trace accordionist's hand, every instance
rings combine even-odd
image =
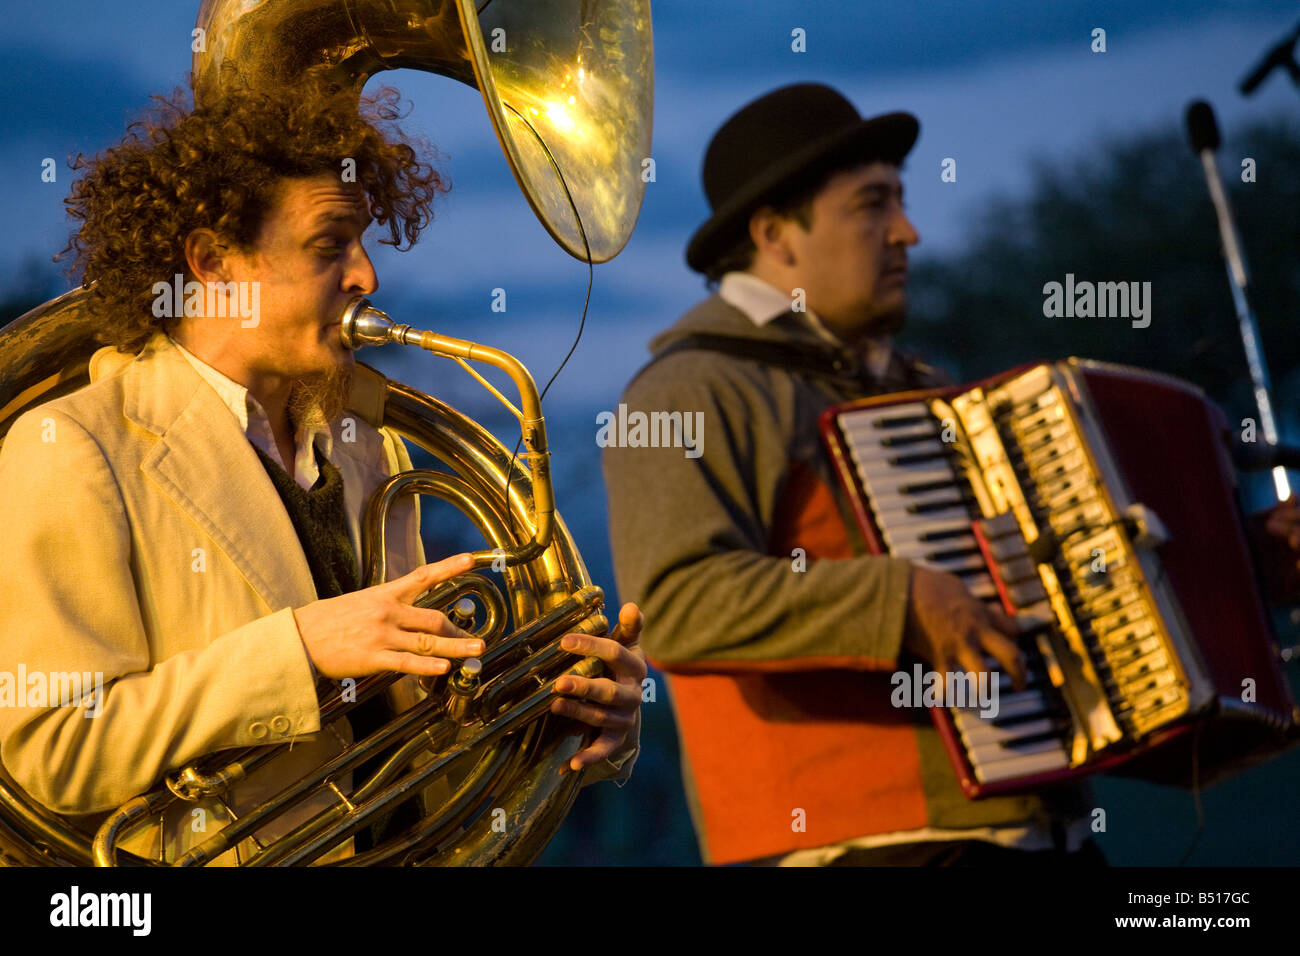
[[[903,647],[928,662],[939,672],[971,672],[977,675],[990,670],[984,659],[985,653],[995,658],[1010,676],[1016,689],[1023,689],[1025,682],[1025,660],[1015,640],[1019,630],[1014,621],[999,609],[988,607],[970,594],[956,575],[913,566]]]

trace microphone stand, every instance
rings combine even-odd
[[[1236,312],[1264,440],[1273,456],[1278,454],[1279,438],[1274,418],[1269,374],[1259,337],[1258,324],[1249,298],[1249,280],[1240,239],[1217,165],[1215,153],[1220,143],[1219,131],[1212,108],[1205,101],[1195,101],[1187,109],[1187,125],[1192,148],[1201,160],[1211,199],[1215,209]],[[1276,463],[1272,469],[1278,501],[1286,500],[1290,495],[1290,485],[1285,467]]]
[[[1239,90],[1242,95],[1251,95],[1271,72],[1279,66],[1286,69],[1295,85],[1300,88],[1300,64],[1297,64],[1294,53],[1295,47],[1300,38],[1300,23],[1296,28],[1272,48],[1257,65],[1253,71],[1239,83]]]

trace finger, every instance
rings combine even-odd
[[[1023,690],[1026,679],[1026,665],[1023,653],[1015,642],[996,632],[987,629],[980,632],[981,644],[984,650],[996,659],[1011,677],[1016,690]]]
[[[442,658],[424,656],[396,651],[387,651],[376,654],[377,672],[390,671],[421,676],[439,676],[448,673],[452,665],[450,661]]]
[[[572,718],[598,728],[628,729],[633,725],[635,718],[621,710],[603,707],[568,698],[557,698],[551,702],[551,713]]]
[[[641,697],[640,691],[631,684],[621,684],[607,678],[593,679],[580,677],[575,675],[565,675],[556,680],[555,690],[559,693],[592,701],[596,703],[619,707],[626,709],[635,709],[639,704]]]
[[[472,569],[473,565],[473,557],[468,553],[463,553],[436,562],[423,565],[404,576],[387,583],[397,599],[408,604],[435,585]]]
[[[969,644],[963,644],[956,652],[957,669],[977,675],[988,670],[988,668],[976,647]]]
[[[609,634],[609,638],[617,641],[625,645],[629,645],[637,643],[644,626],[644,615],[634,603],[626,603],[620,610],[618,622]]]
[[[643,657],[613,639],[575,633],[566,634],[561,641],[561,648],[571,653],[596,657],[610,667],[616,678],[624,678],[640,682],[646,675],[646,665]]]
[[[932,640],[923,658],[935,671],[942,673],[957,670],[960,666],[956,658],[956,647],[945,644],[940,644]]]
[[[568,765],[569,769],[579,771],[593,765],[610,758],[624,743],[626,739],[626,732],[607,730],[600,735],[590,746],[581,751],[573,757]]]
[[[426,632],[400,631],[393,639],[392,649],[398,651],[423,657],[460,658],[476,657],[484,652],[484,641],[477,639],[468,639],[444,637]]]
[[[1009,615],[1000,607],[996,605],[986,606],[987,616],[994,627],[1008,637],[1017,637],[1020,633],[1020,629],[1014,618]]]
[[[405,631],[424,632],[439,636],[464,639],[472,636],[469,632],[455,625],[443,612],[401,604],[394,615],[395,626]]]

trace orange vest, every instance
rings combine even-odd
[[[866,658],[825,658],[783,661],[655,665],[671,674],[670,683],[703,852],[708,863],[725,864],[831,844],[863,835],[924,827],[929,823],[912,711],[891,707],[889,678],[897,663]],[[792,460],[772,535],[769,553],[789,555],[795,545],[805,550],[808,560],[851,558],[854,550],[831,489],[807,463]]]

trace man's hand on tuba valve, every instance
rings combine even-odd
[[[560,647],[579,656],[595,656],[602,661],[609,676],[595,679],[566,675],[555,683],[558,692],[570,695],[572,699],[556,699],[551,706],[552,713],[568,716],[603,730],[594,743],[573,757],[568,768],[577,772],[614,755],[635,732],[642,695],[642,684],[647,672],[645,656],[638,644],[645,618],[635,604],[629,603],[621,607],[618,623],[607,638],[571,632],[563,637]]]
[[[472,556],[462,554],[424,565],[393,581],[312,603],[293,611],[306,652],[319,673],[332,678],[359,677],[386,671],[432,676],[448,673],[451,658],[469,658],[483,653],[485,644],[452,623],[442,612],[412,606],[412,602],[432,587],[472,568]]]

